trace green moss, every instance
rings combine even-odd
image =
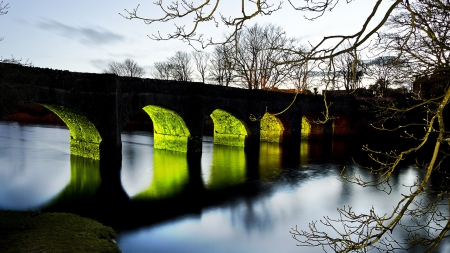
[[[211,167],[208,173],[209,177],[204,179],[206,188],[211,189],[221,189],[235,185],[237,185],[245,182],[246,178],[246,160],[244,150],[242,147],[234,147],[218,145],[214,145],[212,163]]]
[[[29,211],[25,212],[6,211],[0,210],[0,252],[106,252],[121,252],[113,240],[115,236],[114,230],[95,221],[72,214],[60,213],[42,213]]]
[[[143,109],[151,118],[153,122],[154,132],[154,149],[160,149],[169,150],[183,152],[188,152],[188,142],[190,135],[189,129],[187,127],[183,119],[175,112],[171,110],[158,106],[151,105],[143,108]]]
[[[308,139],[309,139],[311,132],[311,125],[310,123],[305,116],[302,117],[301,134],[301,139],[307,140]]]
[[[260,139],[261,141],[270,142],[280,142],[284,129],[282,124],[280,120],[272,114],[268,113],[265,113],[261,120],[261,126]]]
[[[165,150],[160,150],[154,149],[153,170],[153,178],[152,183],[149,188],[133,197],[133,199],[161,199],[171,197],[182,192],[189,180],[189,176],[186,153],[177,152]]]
[[[214,143],[217,144],[232,146],[243,147],[245,146],[245,140],[247,136],[247,130],[245,126],[241,121],[231,114],[223,110],[217,109],[210,115],[214,123]]]
[[[45,107],[53,112],[57,115],[62,119],[69,129],[70,135],[70,148],[71,154],[94,159],[99,160],[100,156],[99,147],[102,139],[98,131],[95,127],[86,117],[75,111],[63,106],[57,105],[41,104]]]

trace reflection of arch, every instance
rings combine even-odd
[[[246,160],[245,153],[243,148],[226,146],[218,145],[213,145],[212,163],[209,168],[202,168],[203,180],[205,185],[207,189],[216,190],[225,188],[233,186],[244,183],[246,179]]]
[[[281,156],[281,149],[279,143],[262,142],[260,143],[259,164],[259,173],[260,179],[269,181],[279,177],[282,171]]]
[[[309,144],[308,140],[301,140],[300,145],[300,164],[305,165],[303,164],[307,164],[310,157]]]
[[[153,177],[151,185],[145,190],[132,197],[135,200],[156,199],[160,199],[172,197],[182,192],[189,180],[189,174],[186,154],[183,153],[165,150],[160,150],[154,149],[153,158]]]
[[[40,104],[50,110],[62,119],[69,129],[70,133],[70,150],[71,154],[93,159],[98,160],[100,159],[100,154],[99,147],[102,139],[98,131],[94,125],[89,119],[74,110],[58,105]]]
[[[261,123],[260,128],[261,126],[260,139],[261,141],[272,142],[281,142],[283,137],[284,127],[281,121],[277,117],[270,113],[265,113],[261,120]]]
[[[230,113],[220,109],[215,109],[211,115],[214,125],[214,144],[219,144],[231,146],[245,147],[245,140],[248,134],[247,130],[243,122]]]
[[[158,149],[173,150],[173,151],[186,152],[188,151],[188,141],[190,137],[190,132],[185,123],[183,119],[175,112],[171,110],[158,106],[152,105],[144,106],[143,110],[149,115],[153,122],[154,132],[154,148]]]
[[[98,190],[101,184],[100,166],[98,160],[72,155],[70,156],[71,174],[70,182],[67,185],[51,202],[46,205],[46,209],[51,210],[57,210],[65,207],[66,206],[74,205],[73,203],[81,204],[85,201],[88,201]]]

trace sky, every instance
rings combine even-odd
[[[0,36],[5,38],[0,43],[0,56],[7,58],[13,57],[31,61],[35,67],[58,69],[79,72],[101,73],[107,66],[108,62],[115,61],[120,62],[130,57],[149,72],[155,61],[164,61],[178,51],[190,52],[195,49],[179,40],[171,41],[153,41],[147,36],[159,32],[166,34],[174,30],[174,23],[155,23],[149,26],[138,20],[128,20],[122,17],[119,13],[125,14],[124,8],[130,10],[140,4],[140,14],[145,17],[159,17],[161,13],[158,6],[153,5],[154,0],[79,0],[75,1],[63,0],[3,0],[10,5],[8,14],[0,16]],[[281,9],[270,16],[259,17],[250,21],[249,25],[256,23],[271,23],[281,26],[290,37],[300,38],[303,43],[316,43],[324,36],[335,34],[346,34],[353,33],[360,29],[363,21],[370,12],[375,0],[358,0],[346,5],[344,0],[331,12],[327,12],[325,16],[315,21],[304,20],[303,14],[293,10],[286,2]],[[239,10],[241,0],[222,0],[220,7],[221,12],[230,15]],[[206,36],[220,39],[226,31],[225,27],[221,26],[217,28],[210,24],[202,29]],[[193,18],[178,20],[177,24],[190,26]],[[170,4],[171,0],[162,2]]]

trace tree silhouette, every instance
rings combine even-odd
[[[142,77],[144,76],[146,72],[144,68],[138,65],[134,60],[131,59],[127,59],[123,61],[125,62],[111,62],[108,64],[108,68],[103,71],[104,73],[108,73],[115,74],[119,76],[138,77]]]

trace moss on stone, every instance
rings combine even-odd
[[[304,116],[302,117],[301,134],[301,139],[306,140],[310,138],[311,129],[311,125],[309,121],[307,120],[306,116]]]
[[[243,123],[237,118],[231,114],[223,110],[217,109],[210,115],[214,123],[214,144],[218,144],[230,146],[244,147],[247,134],[247,130]]]
[[[283,126],[280,120],[272,114],[268,113],[265,113],[261,120],[260,140],[262,141],[269,142],[277,142],[277,143],[281,141],[282,134],[284,130]]]
[[[115,233],[113,229],[103,225],[96,221],[78,216],[73,214],[61,213],[41,213],[34,211],[28,211],[24,212],[0,210],[0,252],[106,252],[120,252],[120,250],[114,241]]]
[[[188,152],[188,140],[190,136],[190,133],[184,121],[177,113],[173,111],[159,106],[150,105],[143,108],[144,111],[149,115],[153,122],[154,132],[154,148],[159,149],[169,150],[183,152]]]
[[[69,129],[70,135],[70,148],[71,154],[77,155],[98,160],[100,159],[100,154],[99,147],[102,139],[99,133],[94,124],[89,121],[86,117],[75,111],[69,108],[59,105],[41,104],[45,107],[50,110],[57,115],[62,119]]]

